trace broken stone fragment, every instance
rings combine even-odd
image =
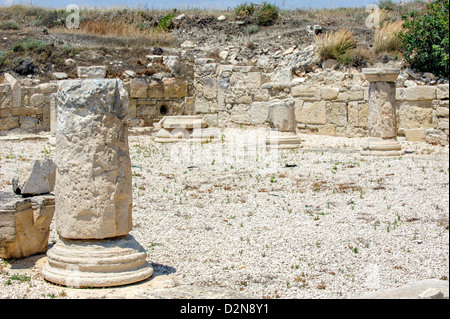
[[[22,258],[46,252],[48,248],[48,241],[50,229],[50,225],[54,214],[55,206],[54,196],[50,194],[30,198],[26,198],[10,193],[0,192],[0,258]]]
[[[45,194],[51,193],[54,189],[56,174],[56,167],[52,159],[46,159],[44,160],[37,160],[31,163],[22,170],[17,177],[13,178],[12,183],[14,193],[29,196]]]

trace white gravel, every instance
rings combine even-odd
[[[156,272],[171,273],[186,282],[201,286],[220,286],[255,298],[348,298],[376,290],[396,287],[412,282],[430,278],[448,279],[449,269],[449,148],[400,140],[407,154],[400,157],[363,157],[358,153],[364,140],[313,135],[300,135],[303,140],[303,148],[296,150],[284,150],[270,156],[263,147],[254,148],[242,145],[258,132],[250,129],[228,129],[220,133],[220,142],[193,146],[182,144],[157,145],[149,136],[131,136],[129,140],[132,160],[134,205],[133,215],[134,227],[131,233],[147,250]],[[11,190],[9,182],[27,161],[54,155],[53,148],[44,141],[0,142],[0,190]],[[26,283],[11,279],[0,266],[0,298],[30,298],[59,297],[58,287],[44,285],[39,274]],[[53,226],[50,241],[58,240]]]

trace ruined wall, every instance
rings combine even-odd
[[[298,132],[351,137],[360,137],[367,136],[367,130],[369,106],[369,84],[362,73],[355,70],[347,73],[329,69],[310,73],[302,78],[293,78],[289,69],[282,69],[275,72],[262,68],[247,66],[221,65],[206,59],[200,59],[195,61],[195,72],[194,83],[195,93],[194,112],[202,115],[210,125],[224,127],[231,124],[250,125],[268,124],[268,109],[270,104],[277,100],[293,100],[295,105]],[[410,141],[426,141],[431,143],[448,144],[449,128],[449,84],[404,87],[405,78],[400,77],[397,83],[397,100],[398,132]]]
[[[364,75],[356,70],[346,72],[327,69],[306,73],[301,77],[293,78],[291,68],[275,69],[253,66],[242,66],[216,63],[213,59],[203,58],[181,63],[176,57],[164,57],[164,63],[170,67],[170,73],[160,73],[149,76],[132,75],[124,79],[125,87],[129,93],[129,110],[130,126],[151,126],[165,115],[189,115],[200,114],[211,126],[224,128],[230,125],[268,125],[268,112],[270,104],[279,100],[292,100],[295,104],[295,112],[298,132],[351,137],[367,137],[367,130],[369,106],[369,85]],[[397,82],[397,101],[398,133],[413,141],[423,141],[446,145],[449,139],[449,84],[422,85],[418,86],[401,74]],[[50,131],[50,106],[51,94],[56,92],[57,81],[42,84],[26,79],[19,82],[10,76],[5,76],[5,81],[0,86],[0,135],[30,133]],[[149,56],[150,60],[163,57]]]
[[[8,83],[0,84],[0,135],[13,134],[18,134],[35,133],[43,131],[49,131],[50,127],[50,94],[55,93],[58,85],[55,83],[33,84],[30,80],[19,82],[12,78]]]

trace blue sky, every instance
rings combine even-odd
[[[119,0],[54,0],[0,0],[0,5],[23,4],[31,4],[36,6],[64,8],[69,4],[75,4],[81,7],[136,7],[154,9],[169,9],[173,8],[184,9],[190,8],[211,9],[222,9],[233,8],[239,4],[246,2],[261,3],[261,0],[212,0],[208,1],[204,0],[139,0],[135,1]],[[290,9],[301,8],[326,8],[349,7],[362,7],[379,1],[377,0],[269,0],[268,2],[276,5],[282,8]],[[397,3],[400,0],[392,0]]]

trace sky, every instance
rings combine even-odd
[[[229,8],[233,8],[242,3],[251,3],[260,4],[262,0],[170,0],[138,0],[134,1],[126,0],[0,0],[1,5],[23,4],[36,6],[56,8],[64,8],[70,4],[75,4],[81,7],[104,7],[108,8],[115,7],[122,7],[152,9],[173,9],[171,8],[184,9],[192,8],[225,10]],[[268,0],[267,2],[274,4],[283,9],[290,9],[323,8],[354,7],[364,7],[370,4],[378,3],[378,0]],[[393,0],[393,2],[398,2],[401,0]]]

